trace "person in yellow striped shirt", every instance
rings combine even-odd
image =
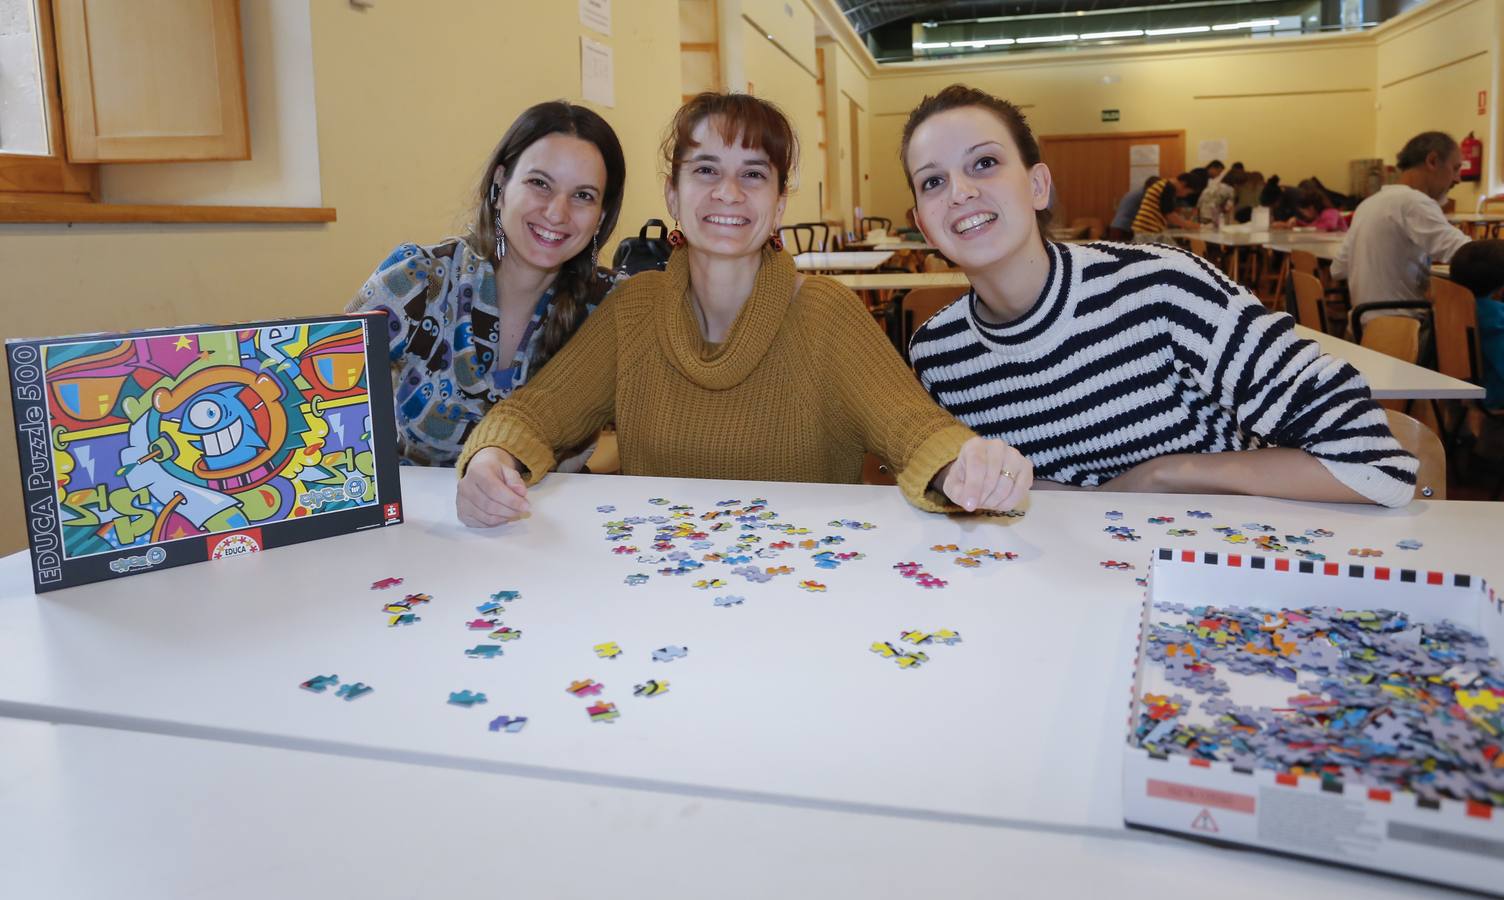
[[[1196,228],[1191,215],[1183,215],[1175,210],[1176,201],[1198,192],[1195,173],[1183,173],[1172,179],[1159,179],[1146,188],[1138,212],[1133,221],[1132,228],[1135,242],[1153,242],[1161,240],[1162,233],[1170,228]],[[1204,188],[1204,175],[1202,175],[1200,187]]]

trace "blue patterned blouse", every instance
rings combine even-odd
[[[527,381],[541,342],[542,324],[553,303],[552,287],[540,299],[516,351],[506,366],[496,365],[499,318],[495,273],[489,260],[474,253],[463,239],[453,238],[436,245],[401,244],[387,256],[346,309],[350,311],[385,311],[389,329],[399,457],[404,464],[453,466],[472,427],[493,406]],[[599,269],[586,314],[593,311],[611,286],[609,273]]]

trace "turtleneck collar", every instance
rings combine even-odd
[[[767,353],[776,337],[792,300],[796,271],[792,257],[765,247],[752,291],[732,325],[724,342],[712,345],[704,339],[689,291],[688,252],[682,249],[673,252],[667,264],[665,290],[657,312],[657,329],[660,346],[674,367],[695,384],[710,391],[733,388],[751,375]]]
[[[1066,319],[1071,284],[1075,275],[1072,257],[1067,247],[1047,240],[1046,245],[1050,268],[1045,284],[1039,296],[1029,310],[1021,316],[1004,324],[993,324],[985,321],[977,314],[981,301],[974,289],[967,296],[967,320],[973,332],[984,345],[995,351],[1012,355],[1026,352],[1037,343],[1047,338],[1052,329]]]

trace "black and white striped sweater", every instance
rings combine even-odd
[[[914,336],[909,350],[918,378],[940,404],[980,434],[1005,439],[1032,461],[1037,478],[1083,486],[1097,486],[1143,462],[1166,454],[1241,450],[1275,446],[1299,448],[1320,460],[1339,481],[1379,504],[1400,507],[1412,498],[1417,461],[1399,446],[1361,376],[1347,363],[1322,353],[1317,343],[1296,337],[1289,315],[1267,313],[1254,297],[1196,256],[1170,246],[1103,243],[1073,245],[1049,243],[1050,271],[1042,296],[1023,317],[1001,326],[979,320],[974,291],[937,313]]]

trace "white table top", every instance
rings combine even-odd
[[[903,290],[927,287],[969,287],[970,283],[964,272],[958,270],[942,272],[901,273],[839,274],[830,277],[853,290]]]
[[[887,250],[875,251],[835,252],[812,252],[799,254],[794,257],[796,268],[802,271],[869,271],[877,269],[889,260],[893,255],[893,251]]]
[[[1504,213],[1450,213],[1445,216],[1449,222],[1458,223],[1504,222]]]
[[[7,895],[20,898],[109,897],[113,900],[313,898],[352,897],[386,900],[502,892],[506,896],[623,898],[914,897],[913,872],[943,880],[945,897],[997,897],[1001,871],[1012,894],[1031,897],[1163,898],[1166,871],[1186,883],[1216,884],[1218,898],[1262,900],[1276,878],[1280,896],[1403,898],[1456,896],[1435,888],[1306,862],[1227,850],[1141,831],[1100,834],[965,825],[554,782],[113,730],[0,719],[0,866]]]
[[[1343,339],[1297,324],[1295,330],[1299,336],[1317,341],[1324,352],[1347,361],[1363,375],[1376,399],[1481,399],[1485,393],[1483,388],[1420,366],[1414,365]]]

